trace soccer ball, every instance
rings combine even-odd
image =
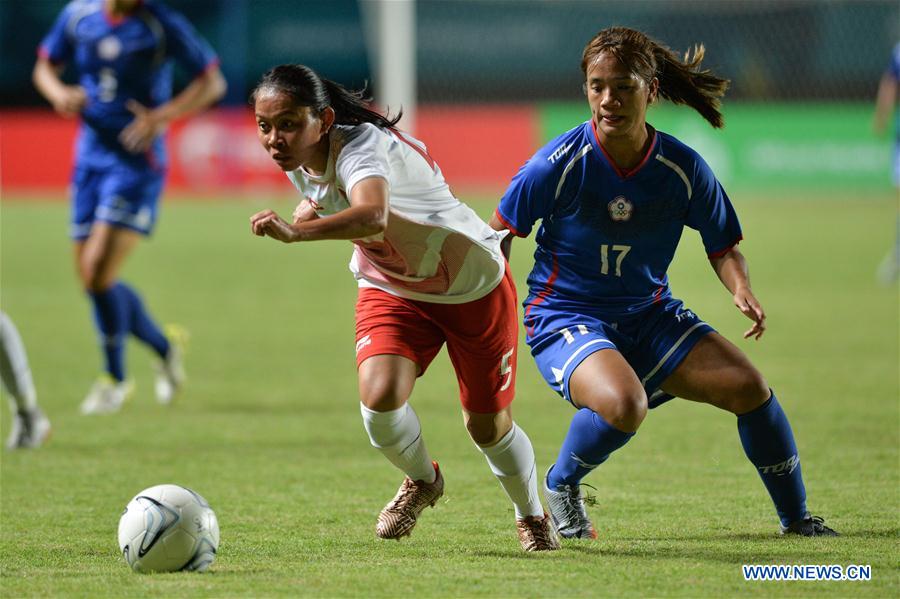
[[[203,497],[191,490],[174,484],[163,484],[148,488],[136,495],[127,505],[121,516],[118,527],[118,540],[120,549],[128,565],[137,572],[205,571],[214,560],[219,542],[219,529],[216,515]]]

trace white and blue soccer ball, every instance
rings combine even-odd
[[[141,491],[127,505],[119,521],[118,532],[119,547],[128,565],[137,572],[205,571],[214,561],[219,543],[219,527],[215,513],[204,498],[190,489],[175,484],[161,484]]]

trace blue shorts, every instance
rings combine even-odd
[[[82,240],[87,238],[95,221],[106,222],[116,226],[134,230],[145,235],[150,234],[156,222],[158,201],[163,189],[165,173],[157,169],[137,168],[122,164],[104,170],[76,167],[72,180],[71,239]]]
[[[714,329],[676,299],[669,298],[635,314],[609,316],[596,312],[590,314],[553,310],[548,307],[532,306],[526,324],[526,339],[539,370],[548,384],[564,398],[571,402],[569,390],[570,379],[577,366],[592,353],[605,349],[615,349],[620,352],[641,380],[649,399],[649,407],[653,408],[672,398],[658,387],[673,372],[699,340]]]

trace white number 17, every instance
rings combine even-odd
[[[619,252],[615,259],[615,276],[621,277],[621,265],[625,257],[630,250],[632,246],[624,245],[614,245],[610,246],[606,244],[601,244],[601,274],[605,275],[609,274],[609,251],[611,247],[613,252]]]

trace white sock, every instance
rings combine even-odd
[[[11,397],[12,408],[20,412],[29,412],[36,409],[36,394],[30,369],[22,340],[14,324],[5,313],[0,312],[0,379]]]
[[[488,447],[477,445],[479,449],[485,456],[493,472],[514,504],[517,519],[529,516],[544,516],[544,511],[539,499],[537,482],[535,457],[531,442],[525,432],[513,423],[511,430],[497,443]]]
[[[407,403],[398,409],[385,412],[377,412],[360,403],[361,415],[372,446],[380,450],[388,460],[413,480],[423,480],[428,483],[434,482],[436,475],[435,470],[421,435],[421,425],[415,412]]]

